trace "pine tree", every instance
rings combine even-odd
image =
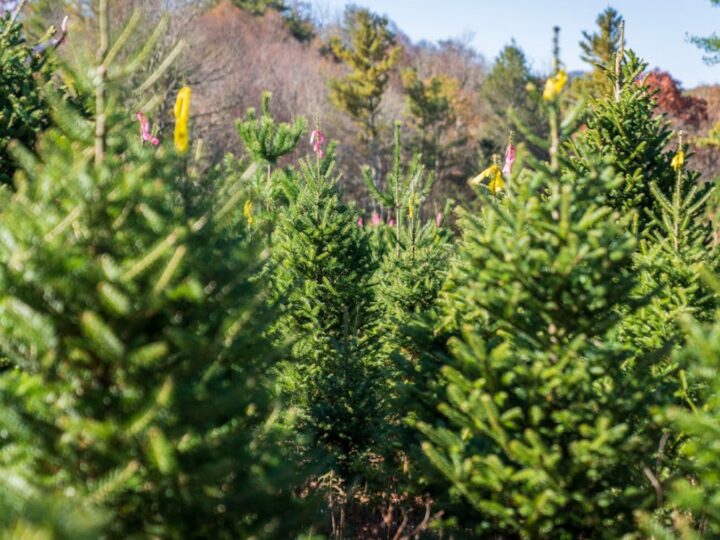
[[[597,29],[595,33],[583,31],[583,40],[579,43],[582,53],[581,58],[593,67],[590,74],[581,80],[581,91],[588,93],[593,96],[605,95],[610,89],[606,73],[613,70],[617,54],[621,47],[623,39],[623,32],[622,28],[624,21],[621,15],[612,7],[607,7],[596,19]]]
[[[65,109],[58,114],[59,128],[43,136],[38,158],[19,147],[15,150],[24,171],[16,193],[3,192],[0,202],[0,354],[11,367],[0,377],[0,401],[5,412],[2,463],[31,485],[50,493],[72,494],[77,505],[104,506],[110,515],[102,537],[222,538],[291,536],[295,516],[281,455],[272,418],[276,412],[266,378],[278,356],[263,337],[271,315],[263,306],[263,282],[249,279],[263,263],[262,246],[251,240],[241,211],[242,185],[220,184],[218,189],[188,193],[186,161],[165,141],[157,149],[137,136],[137,126],[119,99],[117,71],[111,59],[120,45],[109,41],[106,0],[100,0],[98,11],[101,28],[100,64],[87,84],[96,88],[91,121]],[[186,129],[187,118],[180,118],[177,129]]]
[[[284,0],[232,0],[233,4],[255,15],[262,15],[270,9],[281,11],[285,10],[286,4]]]
[[[284,8],[284,19],[286,27],[297,40],[303,43],[308,43],[312,41],[317,33],[315,23],[312,17],[312,5],[307,2],[296,0]]]
[[[335,106],[350,117],[359,129],[359,139],[366,149],[377,182],[382,171],[381,158],[381,135],[383,126],[380,114],[380,106],[382,98],[389,83],[391,71],[398,61],[400,50],[395,44],[395,37],[388,28],[388,20],[365,9],[348,7],[345,14],[345,26],[349,36],[349,43],[345,43],[338,37],[333,38],[330,43],[331,52],[351,71],[343,77],[330,80],[330,99]]]
[[[465,178],[469,173],[461,167],[468,160],[459,153],[464,151],[469,140],[469,134],[464,126],[453,132],[458,120],[457,108],[461,106],[462,98],[459,93],[459,81],[444,74],[436,75],[423,80],[419,77],[416,69],[409,69],[402,72],[402,80],[408,111],[411,116],[416,133],[413,142],[413,149],[422,155],[423,162],[428,169],[433,172],[436,179],[441,178],[450,182],[454,176]]]
[[[524,53],[514,41],[502,49],[482,83],[480,93],[490,106],[492,112],[485,135],[493,142],[492,152],[499,152],[505,143],[509,133],[516,129],[517,122],[528,127],[528,130],[542,139],[547,135],[549,129],[546,117],[543,112],[542,105],[536,95],[528,91],[528,85],[537,85],[538,81],[531,71]],[[547,153],[531,141],[523,140],[532,154],[541,159],[547,157]],[[514,115],[508,116],[508,110],[512,110]]]
[[[21,24],[16,21],[21,4],[15,12],[5,11],[0,14],[0,184],[11,185],[15,168],[15,164],[7,149],[10,142],[14,140],[28,147],[33,147],[38,133],[47,128],[51,123],[49,104],[43,91],[50,81],[52,70],[52,62],[48,55],[49,50],[31,46],[28,42]]]
[[[582,174],[566,169],[568,163],[559,147],[574,129],[560,119],[560,107],[567,78],[557,66],[542,95],[548,104],[551,127],[550,164],[535,163],[533,173],[524,175],[521,183],[509,181],[505,195],[485,195],[480,215],[465,214],[464,235],[442,296],[443,326],[456,334],[447,344],[452,361],[442,371],[448,394],[438,406],[448,421],[435,427],[426,422],[418,424],[429,440],[422,446],[430,461],[452,482],[451,494],[465,503],[466,516],[462,524],[479,537],[570,538],[617,538],[633,529],[633,510],[646,505],[654,490],[642,473],[662,435],[646,411],[666,397],[646,389],[647,380],[626,377],[623,366],[628,354],[616,342],[618,308],[625,305],[635,283],[632,265],[636,244],[625,219],[607,206],[608,194],[623,181],[597,157]]]
[[[272,271],[275,295],[281,303],[282,312],[273,333],[280,342],[291,342],[292,350],[288,360],[277,370],[281,385],[291,404],[299,408],[316,445],[330,461],[328,465],[347,483],[366,467],[368,454],[376,445],[382,417],[383,384],[376,352],[376,337],[371,333],[374,325],[372,280],[374,263],[367,235],[357,224],[358,218],[353,209],[342,203],[334,170],[334,155],[331,147],[325,157],[314,162],[302,161],[297,179],[297,196],[280,216],[273,236]]]

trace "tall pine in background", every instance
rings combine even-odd
[[[582,53],[581,57],[584,61],[592,66],[592,72],[578,79],[574,89],[594,97],[605,95],[610,88],[609,82],[606,73],[614,68],[617,53],[623,45],[623,19],[619,12],[612,7],[608,7],[596,18],[597,30],[593,33],[584,31],[580,46]]]
[[[365,9],[350,6],[345,12],[345,27],[348,35],[345,41],[336,36],[330,42],[331,51],[349,70],[348,74],[342,77],[330,80],[330,101],[341,111],[348,115],[359,129],[358,138],[365,148],[376,182],[380,180],[382,172],[382,141],[383,123],[380,111],[381,101],[390,81],[390,73],[399,59],[400,49],[395,46],[395,37],[388,27],[390,21]]]
[[[406,98],[406,106],[417,133],[412,140],[413,149],[422,155],[423,163],[434,175],[436,179],[442,177],[448,181],[465,177],[470,172],[463,170],[468,162],[463,153],[468,151],[467,145],[470,140],[470,133],[464,123],[458,121],[458,110],[466,105],[459,91],[460,82],[456,78],[441,74],[421,79],[416,69],[407,69],[402,72],[402,83]]]
[[[528,85],[536,85],[540,82],[532,73],[525,54],[515,42],[511,42],[502,49],[480,86],[480,92],[490,107],[491,113],[484,136],[493,144],[486,157],[501,150],[511,132],[516,129],[516,123],[508,113],[509,109],[513,111],[514,117],[532,133],[542,139],[547,135],[549,127],[542,105],[536,93],[528,92]],[[548,154],[542,150],[542,145],[524,140],[530,152],[539,159],[546,158]]]

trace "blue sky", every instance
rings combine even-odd
[[[550,64],[552,26],[558,25],[562,28],[561,38],[562,58],[570,70],[587,68],[580,59],[579,43],[582,30],[594,30],[597,14],[610,4],[626,18],[626,35],[628,44],[653,67],[659,67],[668,71],[688,89],[703,83],[720,83],[720,65],[708,66],[702,63],[702,52],[686,41],[687,34],[707,35],[720,30],[720,8],[713,8],[707,0],[547,0],[355,0],[355,4],[365,6],[390,18],[415,41],[424,40],[431,41],[473,33],[472,44],[488,61],[492,61],[502,47],[514,38],[523,49],[537,71],[548,71]],[[348,1],[344,0],[314,0],[321,9],[340,12]]]

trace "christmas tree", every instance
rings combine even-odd
[[[68,110],[58,117],[72,120],[43,136],[37,157],[17,145],[14,151],[23,168],[16,193],[3,192],[0,219],[0,353],[9,367],[0,378],[0,397],[5,412],[2,464],[33,487],[53,497],[59,492],[70,495],[77,506],[104,507],[110,516],[101,534],[109,538],[139,537],[192,538],[284,537],[291,534],[297,516],[286,488],[292,483],[285,473],[272,417],[276,414],[267,376],[278,356],[263,336],[272,316],[264,307],[263,282],[250,279],[264,263],[263,247],[251,239],[242,212],[243,186],[216,181],[217,189],[188,191],[187,182],[197,182],[183,155],[190,147],[190,90],[183,89],[176,104],[175,146],[152,135],[148,127],[152,107],[130,117],[121,100],[119,69],[111,60],[123,42],[109,42],[106,0],[99,1],[100,60],[87,84],[95,88],[90,121]]]
[[[620,51],[617,69],[605,73],[607,90],[596,99],[591,101],[587,117],[587,128],[578,139],[570,144],[577,153],[574,164],[582,170],[584,156],[605,155],[611,160],[614,167],[624,177],[624,182],[609,194],[611,206],[623,214],[635,212],[634,226],[641,234],[652,219],[651,214],[659,210],[656,198],[650,191],[653,182],[664,196],[669,196],[675,185],[675,176],[670,164],[673,155],[667,149],[672,133],[664,117],[656,114],[656,104],[653,98],[653,92],[646,86],[636,82],[648,66],[631,51]]]
[[[63,28],[61,37],[52,37],[57,31],[52,27],[43,42],[36,46],[32,46],[25,36],[23,27],[17,19],[24,2],[21,2],[14,11],[6,11],[0,6],[0,184],[12,184],[12,179],[15,169],[15,163],[8,151],[8,144],[14,140],[28,147],[34,146],[38,133],[47,128],[51,123],[48,100],[44,90],[50,83],[53,67],[53,63],[49,56],[50,50],[61,43],[67,28]]]
[[[677,462],[679,467],[672,476],[658,484],[658,496],[665,502],[664,513],[653,515],[647,512],[640,514],[640,525],[644,535],[664,540],[712,538],[720,534],[720,513],[718,485],[720,457],[716,442],[720,416],[719,392],[720,388],[720,327],[716,318],[711,324],[692,321],[686,317],[684,329],[687,335],[684,348],[676,352],[675,361],[688,371],[688,377],[694,381],[695,391],[686,403],[668,408],[662,414],[662,420],[667,429],[668,446],[679,445]],[[706,272],[705,277],[718,293],[717,278]],[[664,448],[658,456],[658,463],[668,460]]]
[[[383,385],[376,353],[376,338],[373,334],[374,323],[372,279],[375,265],[365,230],[358,226],[358,215],[341,201],[334,169],[334,154],[332,147],[326,153],[318,147],[316,161],[302,161],[297,179],[296,196],[280,216],[274,233],[271,272],[276,296],[282,311],[273,332],[280,343],[292,343],[291,357],[277,370],[281,385],[290,402],[301,410],[307,428],[333,468],[344,481],[350,480],[361,470],[369,452],[377,441],[378,425],[382,417]]]
[[[485,194],[480,215],[466,214],[463,237],[443,295],[443,327],[455,333],[447,345],[452,361],[441,370],[447,397],[437,405],[448,421],[443,425],[418,424],[428,440],[422,446],[429,460],[452,482],[450,494],[463,503],[465,515],[462,524],[479,537],[574,538],[616,538],[634,529],[633,510],[648,504],[654,491],[643,473],[662,434],[646,411],[666,398],[648,389],[642,379],[627,377],[623,367],[628,355],[616,342],[617,313],[636,284],[631,268],[637,241],[628,230],[628,221],[607,205],[609,195],[623,180],[597,156],[582,174],[567,170],[568,160],[559,149],[573,129],[559,118],[567,77],[559,66],[546,83],[542,96],[548,107],[551,129],[550,164],[538,163],[518,183],[510,179],[502,192]]]

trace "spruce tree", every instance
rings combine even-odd
[[[654,515],[646,512],[639,515],[641,529],[645,536],[665,540],[699,540],[705,538],[713,538],[720,534],[720,493],[718,486],[720,455],[717,444],[717,433],[720,428],[720,326],[717,317],[710,323],[701,323],[684,317],[685,346],[675,352],[674,359],[688,374],[688,379],[693,381],[695,389],[692,395],[687,396],[687,402],[667,408],[659,414],[668,430],[668,440],[680,445],[676,461],[679,466],[672,476],[658,484],[658,496],[665,499],[664,513]],[[705,278],[719,294],[717,279],[709,272],[703,272]],[[666,455],[660,455],[659,460],[667,460]]]
[[[189,192],[184,188],[192,172],[167,140],[156,147],[137,136],[137,125],[120,100],[113,56],[120,44],[109,41],[107,0],[99,0],[100,43],[99,64],[87,85],[96,87],[91,120],[64,110],[59,128],[43,136],[38,157],[19,147],[15,148],[23,173],[16,193],[3,192],[0,204],[0,355],[10,367],[0,377],[3,426],[2,463],[29,484],[53,496],[61,492],[71,497],[74,505],[103,506],[110,515],[101,535],[108,538],[146,537],[189,538],[287,537],[292,532],[294,515],[279,451],[272,416],[275,411],[266,376],[278,356],[263,336],[271,316],[263,307],[263,282],[249,279],[263,263],[262,246],[251,240],[242,211],[243,186],[223,184],[216,190]],[[177,129],[187,129],[186,119],[181,118]]]
[[[452,251],[452,235],[446,224],[449,205],[434,216],[424,217],[423,203],[433,184],[434,175],[425,171],[417,154],[406,164],[402,160],[401,127],[396,123],[393,168],[387,179],[387,188],[382,191],[375,189],[369,170],[365,172],[366,183],[377,202],[387,209],[393,221],[389,225],[379,224],[372,232],[382,240],[376,280],[375,308],[377,313],[377,337],[388,379],[386,390],[389,403],[387,420],[389,429],[378,450],[383,456],[383,477],[386,488],[403,493],[414,493],[434,502],[442,495],[436,492],[429,493],[426,484],[417,480],[427,473],[420,474],[418,466],[425,464],[420,458],[417,432],[406,419],[428,399],[421,399],[432,390],[433,379],[425,377],[425,352],[432,347],[432,333],[426,330],[434,324],[438,311],[438,294],[445,280]],[[419,510],[419,498],[402,501],[399,506],[404,515],[411,515]]]
[[[684,341],[679,323],[687,315],[706,322],[711,319],[719,304],[717,297],[701,278],[699,271],[702,267],[714,272],[720,269],[717,247],[712,245],[711,228],[708,218],[708,202],[714,191],[712,187],[698,182],[698,173],[688,169],[676,159],[675,184],[671,193],[665,195],[655,181],[649,186],[658,209],[652,214],[653,222],[648,225],[649,238],[641,242],[636,263],[640,279],[634,295],[639,298],[652,294],[652,300],[635,313],[624,317],[622,324],[624,341],[639,352],[647,352],[665,350],[665,355]],[[685,154],[681,138],[676,158]]]
[[[438,407],[448,420],[444,425],[418,424],[428,438],[422,447],[429,459],[452,483],[450,494],[466,504],[464,525],[479,537],[568,538],[617,538],[633,529],[633,510],[647,504],[653,491],[641,468],[650,461],[661,435],[647,411],[666,397],[647,389],[645,380],[627,377],[623,367],[628,355],[616,342],[617,311],[635,286],[632,264],[636,243],[625,219],[607,205],[608,194],[623,181],[597,156],[583,173],[566,170],[568,163],[559,146],[573,131],[567,122],[560,122],[560,107],[567,78],[558,67],[543,91],[551,123],[550,164],[537,163],[521,182],[510,182],[502,195],[485,195],[480,215],[465,214],[463,239],[442,296],[442,326],[455,334],[447,344],[451,360],[441,373],[448,392]]]
[[[710,226],[706,219],[710,187],[698,185],[698,174],[684,166],[685,152],[681,142],[675,155],[669,151],[671,132],[666,119],[657,113],[653,92],[638,81],[647,66],[631,51],[620,50],[615,70],[607,73],[608,90],[606,95],[592,101],[587,119],[587,129],[568,146],[573,156],[573,166],[584,171],[584,156],[604,155],[624,179],[623,183],[609,194],[609,204],[622,214],[632,216],[632,230],[642,238],[634,263],[639,280],[631,297],[646,304],[638,310],[622,314],[620,338],[636,355],[651,354],[656,357],[656,368],[668,376],[663,382],[669,394],[678,389],[679,380],[667,353],[682,341],[678,320],[683,314],[694,313],[701,318],[712,312],[716,304],[714,297],[701,282],[696,269],[703,264],[714,267],[716,255],[709,245]]]
[[[387,187],[381,191],[376,188],[369,169],[364,170],[365,182],[372,195],[393,217],[393,223],[390,227],[389,245],[383,249],[377,281],[378,285],[377,298],[383,328],[380,339],[389,351],[399,347],[408,347],[409,343],[403,336],[403,328],[420,314],[429,315],[434,308],[435,300],[446,275],[446,266],[450,253],[450,232],[443,227],[444,213],[440,212],[430,219],[423,219],[423,203],[432,188],[436,176],[427,172],[421,162],[421,156],[417,153],[405,167],[402,160],[401,125],[396,121],[393,169],[386,179]]]
[[[294,151],[306,130],[306,120],[301,117],[294,119],[292,123],[278,122],[272,116],[270,110],[271,93],[263,92],[261,111],[259,118],[254,108],[246,110],[245,118],[236,122],[236,129],[243,144],[247,159],[257,171],[251,174],[247,192],[246,208],[249,220],[258,221],[257,226],[269,232],[276,221],[278,209],[285,206],[293,195],[293,188],[289,177],[295,173],[289,168],[279,168],[279,161]],[[239,173],[243,175],[247,174],[241,163],[240,171],[237,170],[237,164],[226,160],[225,174]]]

